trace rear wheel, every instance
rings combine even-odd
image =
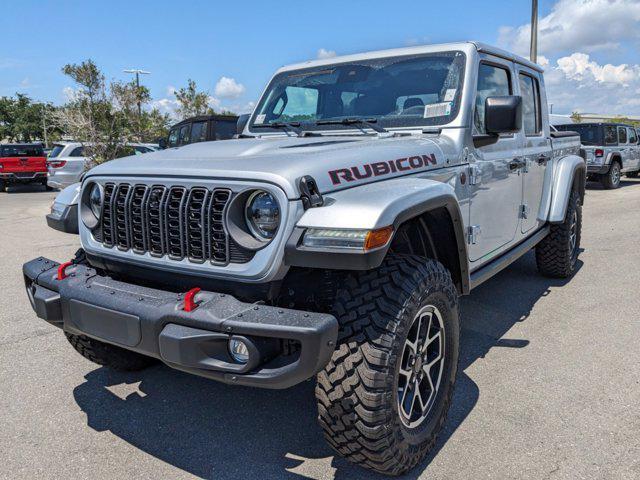
[[[536,261],[538,269],[543,275],[558,278],[568,278],[575,272],[581,239],[582,209],[578,192],[574,189],[571,194],[564,222],[560,224],[553,224],[547,237],[536,246]]]
[[[97,364],[111,368],[120,371],[134,371],[141,370],[155,363],[155,359],[112,345],[105,343],[83,335],[76,335],[65,332],[66,337],[77,352],[87,359]]]
[[[620,186],[621,174],[621,164],[617,161],[613,161],[607,174],[601,175],[600,180],[604,188],[609,189],[616,189]]]
[[[7,187],[5,181],[1,180],[0,181],[0,193],[5,192]]]
[[[316,391],[319,411],[319,422],[330,445],[350,461],[384,474],[398,475],[407,471],[423,460],[435,443],[436,437],[444,424],[452,397],[458,361],[459,326],[457,293],[449,272],[440,263],[415,256],[394,256],[387,259],[377,270],[355,274],[347,278],[336,297],[334,312],[341,325],[339,344],[330,362],[318,376]]]
[[[633,172],[627,172],[626,175],[629,178],[634,178],[634,179],[639,177],[640,175],[640,171],[635,171]]]

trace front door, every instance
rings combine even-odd
[[[501,135],[497,143],[475,148],[470,156],[471,167],[474,173],[475,184],[470,186],[469,252],[470,260],[479,266],[492,258],[498,250],[514,241],[519,221],[519,210],[522,194],[522,179],[521,138],[519,134]],[[505,96],[514,94],[514,71],[512,62],[492,57],[484,56],[479,67],[473,130],[475,134],[485,134],[484,117],[485,99],[491,96]]]
[[[524,67],[518,67],[518,81],[519,91],[522,98],[523,114],[523,157],[526,163],[522,177],[523,185],[523,194],[520,208],[521,226],[521,233],[526,233],[542,224],[546,216],[546,211],[540,211],[547,206],[546,198],[550,193],[551,179],[546,177],[551,175],[552,147],[547,125],[543,125],[542,109],[544,104],[541,98],[541,93],[539,73]]]

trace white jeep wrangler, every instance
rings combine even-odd
[[[269,388],[286,388],[317,375],[318,418],[329,443],[347,459],[382,473],[400,475],[424,459],[444,423],[452,397],[458,360],[459,330],[458,299],[535,247],[540,273],[565,278],[575,271],[580,242],[586,164],[579,155],[580,138],[570,132],[550,133],[543,77],[540,67],[508,52],[471,42],[383,51],[321,60],[281,68],[273,78],[237,140],[200,143],[105,163],[86,173],[79,196],[78,227],[82,248],[74,260],[60,264],[40,257],[23,265],[28,296],[38,316],[62,328],[72,345],[87,359],[116,369],[135,370],[159,360],[172,367],[223,382]]]

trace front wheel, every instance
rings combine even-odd
[[[552,225],[549,234],[536,247],[536,261],[538,269],[543,275],[558,278],[569,278],[575,271],[580,248],[582,219],[582,208],[579,194],[575,188],[571,194],[563,223]]]
[[[2,180],[0,180],[0,193],[5,192],[6,190],[6,183]]]
[[[398,475],[407,471],[423,460],[435,443],[437,435],[444,424],[453,393],[458,360],[459,336],[458,296],[449,272],[438,262],[415,256],[391,256],[377,270],[355,274],[347,278],[337,293],[333,311],[340,323],[339,344],[328,365],[319,373],[316,390],[319,412],[319,421],[328,442],[337,452],[353,462],[383,474]]]

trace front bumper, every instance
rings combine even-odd
[[[18,183],[29,183],[43,180],[47,178],[47,171],[43,172],[24,172],[14,173],[12,172],[0,173],[0,179],[7,183],[13,184]]]
[[[73,334],[81,334],[159,359],[171,367],[227,383],[270,388],[287,388],[311,377],[325,366],[334,351],[338,332],[338,321],[331,315],[240,302],[232,296],[211,292],[200,292],[197,297],[199,306],[189,313],[183,310],[183,295],[121,282],[98,274],[95,269],[84,265],[72,265],[66,269],[67,278],[57,280],[58,263],[39,257],[23,265],[25,283],[30,302],[39,317]],[[246,364],[235,363],[229,355],[227,345],[231,338],[243,340],[249,346],[250,358]],[[291,354],[283,355],[284,343],[296,346]]]

